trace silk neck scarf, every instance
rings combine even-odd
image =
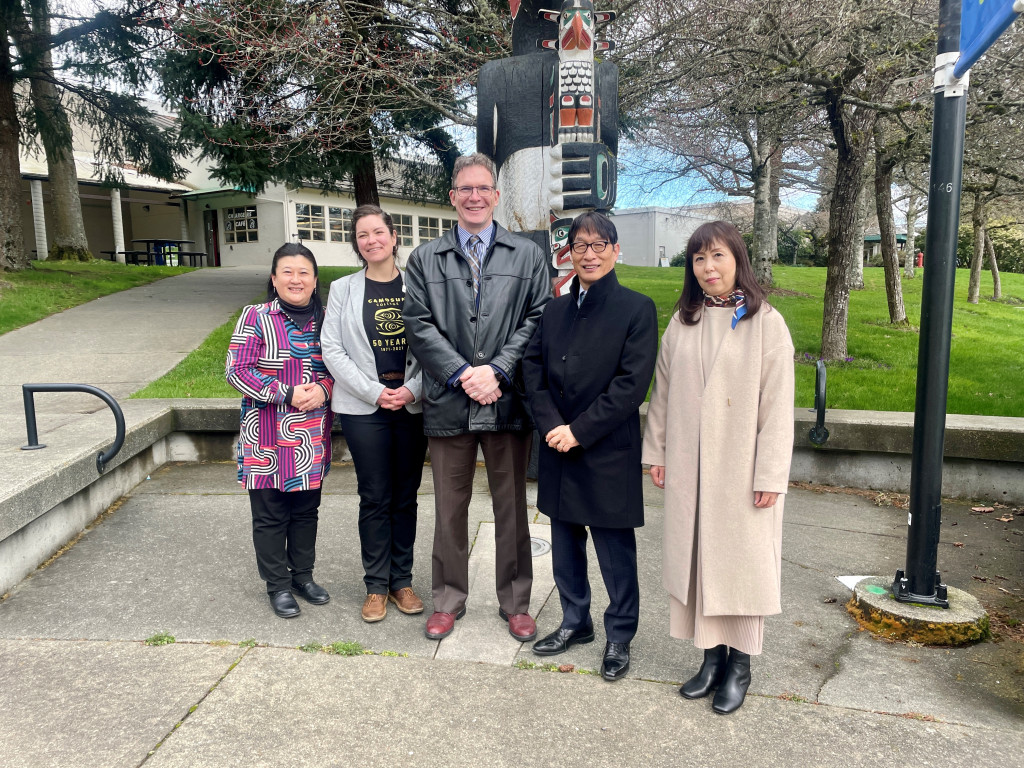
[[[730,328],[734,329],[741,318],[745,316],[747,311],[744,293],[741,289],[736,289],[728,294],[720,297],[711,296],[705,293],[704,298],[704,305],[707,307],[727,307],[731,306],[735,308],[733,314]]]

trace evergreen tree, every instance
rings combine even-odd
[[[327,191],[343,181],[353,182],[357,204],[378,201],[374,157],[386,164],[403,152],[413,152],[450,168],[459,152],[446,124],[473,125],[471,81],[483,60],[506,53],[508,16],[500,0],[405,0],[396,4],[373,0],[184,0],[163,20],[175,41],[163,67],[163,93],[181,114],[183,135],[217,164],[213,174],[224,182],[255,192],[274,182],[317,184]],[[445,173],[432,173],[421,164],[402,165],[407,186],[428,184],[427,195],[444,190]]]
[[[56,0],[3,0],[2,9],[6,60],[0,61],[0,124],[6,126],[0,144],[0,153],[4,158],[19,135],[23,141],[43,144],[53,200],[51,258],[90,259],[78,191],[77,174],[72,153],[72,124],[86,126],[91,130],[95,156],[104,181],[114,186],[122,181],[120,166],[127,161],[146,174],[169,180],[181,172],[175,160],[176,139],[156,126],[139,95],[150,82],[153,60],[146,54],[154,46],[154,34],[141,23],[151,15],[155,4],[149,0],[126,0],[114,10],[103,10],[86,17],[56,6]],[[0,217],[4,221],[20,220],[20,209],[7,207],[20,196],[21,179],[16,161],[12,167],[0,161]],[[5,226],[0,235],[0,269],[17,269],[27,266],[20,235],[13,237]]]

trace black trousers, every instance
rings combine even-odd
[[[268,594],[291,589],[293,583],[302,584],[311,580],[315,558],[315,550],[321,489],[287,492],[275,489],[249,489],[252,516],[253,538],[259,575],[266,582]]]
[[[639,617],[639,592],[635,528],[606,528],[590,526],[590,530],[602,576],[611,601],[603,617],[607,642],[629,643],[636,634]],[[552,555],[553,572],[563,612],[562,626],[571,629],[581,629],[590,625],[591,590],[588,577],[586,547],[588,534],[586,526],[551,519]]]
[[[370,415],[339,414],[340,423],[354,462],[360,499],[358,525],[367,594],[381,594],[411,586],[417,515],[417,493],[421,482],[427,441],[423,433],[423,415],[410,413],[405,409],[394,411],[380,408]]]

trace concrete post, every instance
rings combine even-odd
[[[186,200],[181,200],[179,210],[180,235],[183,240],[191,239],[190,234],[187,205]],[[190,250],[187,248],[183,248],[183,250]]]
[[[38,260],[43,261],[47,259],[48,253],[48,245],[46,231],[42,189],[41,180],[34,179],[30,181],[31,196],[35,237]]]
[[[116,188],[112,188],[110,193],[113,236],[114,241],[115,259],[120,263],[125,264],[125,256],[122,252],[125,250],[120,190]]]

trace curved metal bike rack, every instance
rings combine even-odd
[[[21,450],[38,450],[47,446],[38,442],[34,397],[35,392],[82,392],[100,397],[110,408],[115,418],[116,433],[114,443],[105,451],[99,453],[96,460],[97,471],[102,475],[106,464],[110,462],[123,446],[125,435],[125,422],[123,412],[116,400],[107,392],[91,385],[43,383],[44,384],[23,384],[23,394],[28,443]]]
[[[822,360],[818,360],[816,366],[816,379],[814,409],[817,413],[816,424],[809,430],[809,438],[813,444],[820,446],[825,444],[829,436],[829,430],[824,426],[826,406],[826,381],[827,377],[825,365]]]

